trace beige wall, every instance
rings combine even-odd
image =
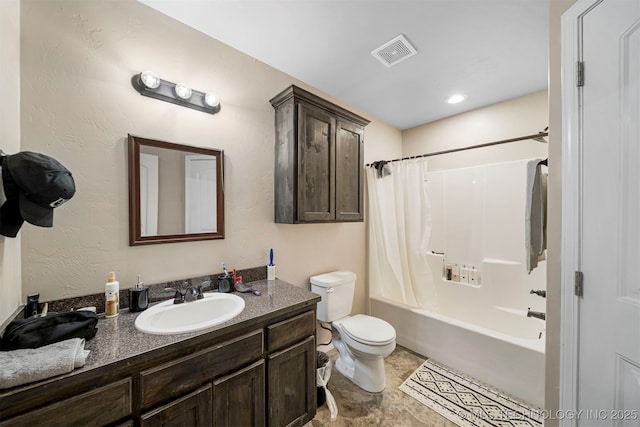
[[[403,156],[410,156],[469,146],[533,134],[543,130],[547,125],[548,119],[547,90],[544,90],[461,114],[403,131]],[[429,170],[449,169],[538,157],[543,158],[547,156],[547,144],[531,141],[522,141],[431,157],[428,164]]]
[[[223,259],[228,266],[241,268],[267,264],[269,248],[274,247],[278,278],[306,287],[310,275],[340,268],[353,270],[359,277],[354,313],[365,311],[365,224],[281,225],[273,222],[274,112],[268,100],[292,83],[304,85],[291,77],[136,2],[22,0],[22,57],[23,149],[45,152],[63,162],[74,174],[78,191],[70,202],[56,209],[53,229],[26,226],[23,232],[23,293],[39,291],[44,300],[101,292],[109,271],[115,270],[123,288],[132,285],[139,273],[147,284],[218,272]],[[194,242],[128,247],[128,220],[126,134],[225,150],[226,240]],[[130,76],[148,68],[169,81],[186,81],[198,90],[216,90],[222,101],[222,111],[214,116],[138,95],[131,85]],[[365,130],[365,162],[401,154],[401,132],[359,111],[354,111],[374,120]]]
[[[562,139],[561,58],[561,15],[574,4],[575,0],[550,0],[549,5],[549,88],[550,92],[549,105],[550,134],[549,141],[548,229],[547,304],[546,331],[547,338],[546,342],[545,401],[545,408],[552,413],[556,412],[559,406],[560,366],[561,306],[561,187]],[[545,426],[553,427],[558,425],[558,420],[545,420]]]
[[[0,5],[0,97],[2,101],[0,109],[0,149],[6,153],[11,154],[20,151],[20,0],[1,0]],[[9,318],[21,303],[21,241],[19,237],[11,238],[0,236],[0,325]],[[3,192],[0,185],[0,202],[4,201]]]

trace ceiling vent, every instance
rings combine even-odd
[[[389,68],[417,54],[417,51],[404,36],[401,34],[383,45],[372,51],[371,54],[388,68]]]

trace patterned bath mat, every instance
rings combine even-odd
[[[530,407],[524,404],[476,382],[428,359],[398,388],[404,392],[461,427],[483,427],[488,426],[511,427],[539,427],[543,425],[542,416],[540,409]]]

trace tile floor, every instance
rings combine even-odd
[[[340,374],[334,367],[332,371],[328,386],[336,401],[338,408],[338,415],[336,421],[331,421],[330,413],[326,404],[319,407],[315,418],[304,427],[381,426],[397,427],[402,426],[455,427],[456,425],[404,393],[397,388],[416,369],[424,362],[425,358],[397,345],[396,350],[385,359],[385,366],[387,386],[382,393],[369,393],[359,388]],[[328,352],[334,365],[337,358],[337,351],[333,349]]]

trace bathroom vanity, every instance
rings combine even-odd
[[[218,426],[270,426],[303,425],[315,416],[316,406],[315,366],[316,362],[315,327],[316,305],[320,297],[306,290],[279,280],[271,281],[262,280],[252,283],[263,295],[239,294],[245,301],[245,308],[241,314],[229,321],[203,331],[176,335],[149,335],[136,330],[134,324],[138,313],[122,312],[119,317],[99,320],[97,335],[85,345],[91,352],[84,367],[62,376],[0,392],[0,427],[42,425],[57,426],[80,425],[153,426],[161,425]]]

